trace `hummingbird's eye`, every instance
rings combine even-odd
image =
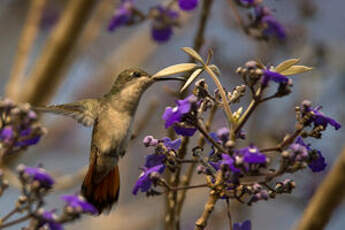
[[[132,77],[137,78],[141,77],[141,73],[137,71],[133,71],[135,72],[132,72],[131,76],[132,74]]]

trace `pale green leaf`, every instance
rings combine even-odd
[[[154,74],[153,77],[160,77],[167,76],[180,73],[187,72],[193,70],[197,65],[194,63],[179,63],[181,64],[172,65],[165,68]]]
[[[275,67],[273,71],[280,73],[283,71],[287,70],[288,69],[292,66],[296,64],[299,60],[300,59],[290,59],[286,60],[282,62],[278,65]]]
[[[197,69],[196,69],[187,80],[186,82],[180,90],[180,93],[187,89],[191,84],[203,71],[203,69],[201,68]]]
[[[181,48],[181,49],[192,57],[196,60],[200,62],[200,63],[204,63],[203,59],[201,57],[193,48],[188,47],[185,47]]]
[[[217,76],[220,76],[220,71],[218,67],[216,65],[213,64],[208,66]]]
[[[288,69],[284,71],[283,71],[279,73],[286,76],[293,75],[294,75],[302,73],[307,72],[313,69],[313,68],[301,65],[294,65],[292,66]]]

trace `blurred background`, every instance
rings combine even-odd
[[[313,71],[294,78],[293,92],[290,96],[272,101],[260,107],[245,128],[247,139],[243,145],[251,143],[261,146],[268,146],[280,140],[285,133],[292,130],[295,120],[294,109],[304,98],[324,106],[323,112],[344,125],[345,117],[344,97],[345,93],[345,32],[344,28],[345,16],[344,11],[345,4],[341,1],[284,0],[264,1],[264,4],[273,9],[274,16],[287,28],[288,36],[285,42],[269,41],[258,41],[247,36],[239,27],[226,0],[216,0],[213,4],[205,33],[205,42],[200,52],[205,57],[209,48],[214,49],[213,63],[219,67],[222,73],[221,80],[225,88],[232,89],[242,81],[235,73],[236,68],[253,59],[259,59],[266,64],[277,64],[286,59],[300,57],[303,64],[315,67]],[[102,96],[109,88],[118,73],[128,67],[140,67],[152,74],[165,66],[187,61],[188,57],[180,51],[180,47],[193,45],[193,40],[196,33],[201,7],[193,11],[181,14],[182,26],[175,29],[173,37],[167,43],[159,44],[151,40],[149,22],[119,29],[112,33],[106,29],[118,2],[114,0],[98,0],[92,12],[85,20],[85,26],[71,53],[65,56],[67,60],[51,84],[41,86],[40,90],[49,91],[42,103],[57,104],[69,102],[83,98]],[[108,216],[92,217],[84,217],[79,221],[68,225],[66,229],[151,229],[163,229],[164,209],[164,197],[146,198],[144,193],[133,197],[131,191],[143,165],[145,155],[151,152],[142,145],[143,136],[150,135],[159,138],[167,135],[161,117],[165,107],[173,104],[175,99],[171,94],[180,88],[178,83],[158,83],[148,90],[142,99],[136,117],[136,127],[142,127],[136,139],[131,142],[126,155],[120,162],[121,178],[121,189],[119,204]],[[78,192],[82,180],[78,173],[88,162],[91,129],[83,127],[71,119],[47,114],[42,117],[42,122],[49,132],[39,143],[10,163],[13,169],[19,162],[33,167],[42,162],[46,169],[61,177],[60,187],[48,197],[48,208],[60,207],[64,204],[59,198],[60,194]],[[327,172],[313,174],[308,169],[290,176],[297,182],[297,187],[291,195],[282,195],[273,200],[259,202],[250,207],[234,205],[232,211],[235,222],[251,219],[254,230],[281,229],[292,229],[312,195]],[[5,97],[5,87],[11,75],[23,29],[29,11],[31,0],[0,0],[0,81],[1,96]],[[45,48],[45,44],[58,22],[68,2],[67,0],[45,0],[39,27],[20,83],[21,87],[20,91],[25,92],[30,83],[29,78],[32,70]],[[333,128],[329,128],[324,134],[322,139],[317,141],[310,139],[314,146],[322,151],[327,160],[329,170],[344,146],[344,129],[334,132]],[[207,189],[189,191],[182,216],[182,229],[192,229],[195,221],[200,215],[207,197]],[[207,228],[208,230],[227,229],[226,207],[224,202],[219,202]],[[19,194],[18,190],[12,187],[0,200],[0,215],[8,211]],[[326,229],[342,230],[345,223],[345,206],[340,206]],[[136,0],[136,7],[146,12],[154,5],[162,1],[146,0]],[[223,114],[218,113],[214,123],[213,131],[224,125]],[[241,16],[245,18],[248,11],[240,9]],[[195,175],[193,184],[202,179]],[[242,100],[240,106],[246,105],[248,101]],[[210,88],[216,88],[210,80]]]

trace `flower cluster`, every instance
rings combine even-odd
[[[122,0],[120,6],[116,9],[114,14],[108,26],[108,31],[114,31],[118,28],[122,26],[131,25],[136,24],[145,20],[152,20],[151,32],[152,38],[157,42],[164,42],[168,41],[171,37],[173,33],[173,27],[179,26],[179,14],[178,10],[174,9],[172,4],[168,4],[167,6],[159,5],[152,7],[148,14],[146,15],[139,10],[134,6],[134,0]],[[179,0],[178,3],[179,9],[183,11],[190,11],[196,8],[198,4],[199,0]]]
[[[19,175],[19,179],[21,183],[22,192],[17,201],[15,210],[8,214],[6,219],[0,222],[0,228],[3,226],[8,226],[16,224],[26,220],[26,218],[19,217],[18,219],[12,220],[7,220],[15,214],[19,213],[31,218],[28,229],[37,229],[43,227],[48,228],[51,230],[63,230],[63,224],[73,221],[80,218],[81,214],[90,214],[94,215],[98,213],[97,209],[91,204],[87,202],[84,198],[79,195],[64,195],[60,197],[65,203],[64,209],[60,215],[57,215],[57,209],[49,210],[44,210],[45,198],[48,193],[54,186],[55,182],[51,175],[46,170],[41,167],[30,167],[23,165],[18,165],[17,170]],[[2,179],[3,174],[0,171],[0,196],[9,183]]]
[[[137,194],[139,190],[149,195],[159,195],[163,193],[154,187],[161,187],[168,193],[183,190],[205,187],[210,189],[208,203],[205,207],[204,214],[209,212],[209,207],[215,206],[215,200],[225,200],[229,206],[229,199],[234,199],[244,204],[251,205],[257,202],[275,198],[280,194],[291,193],[296,186],[295,182],[290,179],[278,180],[281,176],[293,173],[308,167],[314,172],[322,172],[327,165],[323,154],[318,150],[305,143],[303,139],[308,137],[320,138],[322,132],[330,125],[337,130],[342,126],[333,119],[325,115],[320,111],[321,107],[312,107],[310,102],[304,101],[302,105],[296,108],[296,125],[294,131],[285,135],[279,144],[265,149],[258,143],[243,145],[243,140],[250,143],[244,133],[244,126],[249,117],[260,104],[275,98],[286,96],[291,93],[292,80],[289,76],[309,71],[312,68],[296,64],[300,59],[289,59],[276,66],[267,67],[256,61],[248,61],[244,67],[239,67],[236,72],[242,77],[244,84],[236,87],[230,92],[220,87],[211,94],[204,78],[194,84],[193,94],[176,101],[176,107],[166,107],[162,117],[165,122],[165,129],[171,128],[182,138],[173,141],[166,137],[159,139],[149,136],[145,137],[143,142],[145,146],[154,148],[154,153],[147,156],[143,171],[133,189],[133,193]],[[246,87],[253,97],[250,104],[245,110],[241,107],[227,115],[229,126],[219,128],[214,132],[209,132],[213,129],[211,123],[218,108],[224,108],[232,106],[240,101],[247,91]],[[206,184],[190,185],[184,182],[179,184],[179,177],[185,164],[191,164],[190,170],[195,170],[205,178]],[[188,154],[186,144],[198,131],[199,141],[191,149],[192,159],[185,159]],[[250,221],[234,224],[234,229],[251,229]],[[204,65],[202,58],[192,50],[187,49],[184,51]],[[207,221],[202,217],[196,221],[196,229],[203,229]],[[275,83],[279,84],[276,92],[267,96],[265,92]],[[257,6],[258,1],[242,1],[242,4],[253,5]],[[166,171],[173,177],[168,181],[161,175]],[[216,74],[204,67],[212,78],[216,78]],[[193,72],[193,81],[196,77]],[[208,113],[208,119],[204,116]],[[266,154],[272,152],[276,154]],[[312,130],[308,131],[309,126]]]
[[[236,0],[237,4],[245,8],[251,9],[252,13],[249,18],[250,22],[245,28],[247,33],[259,39],[264,39],[266,40],[271,37],[274,36],[280,40],[286,39],[286,30],[277,20],[272,14],[272,11],[266,6],[262,5],[262,0]]]
[[[165,137],[159,140],[151,136],[146,136],[143,141],[144,145],[147,147],[154,147],[155,149],[153,154],[146,156],[146,161],[142,173],[139,177],[133,189],[133,194],[136,195],[139,190],[142,192],[147,192],[151,189],[152,185],[157,185],[158,180],[160,175],[165,171],[166,165],[171,168],[172,166],[176,164],[176,152],[179,148],[181,144],[181,139],[172,140],[167,137]]]
[[[172,126],[177,134],[184,136],[193,136],[196,131],[196,128],[192,127],[192,124],[194,120],[198,106],[197,99],[194,95],[190,95],[190,96],[182,100],[177,100],[176,102],[177,106],[173,107],[167,107],[164,112],[162,117],[165,121],[165,128],[168,128]]]
[[[0,148],[1,154],[0,155],[5,156],[8,154],[13,154],[25,150],[28,146],[33,145],[38,143],[42,135],[46,133],[46,131],[41,125],[38,121],[36,113],[30,109],[29,104],[17,105],[9,99],[5,99],[0,101],[0,113],[1,117],[0,132]]]

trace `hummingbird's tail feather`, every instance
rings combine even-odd
[[[120,177],[118,165],[115,166],[114,169],[109,172],[101,181],[96,184],[93,179],[94,173],[95,173],[94,168],[95,170],[94,164],[90,164],[90,166],[86,176],[83,182],[81,191],[86,200],[92,204],[96,207],[100,215],[104,211],[110,211],[114,203],[118,201],[120,186]]]

